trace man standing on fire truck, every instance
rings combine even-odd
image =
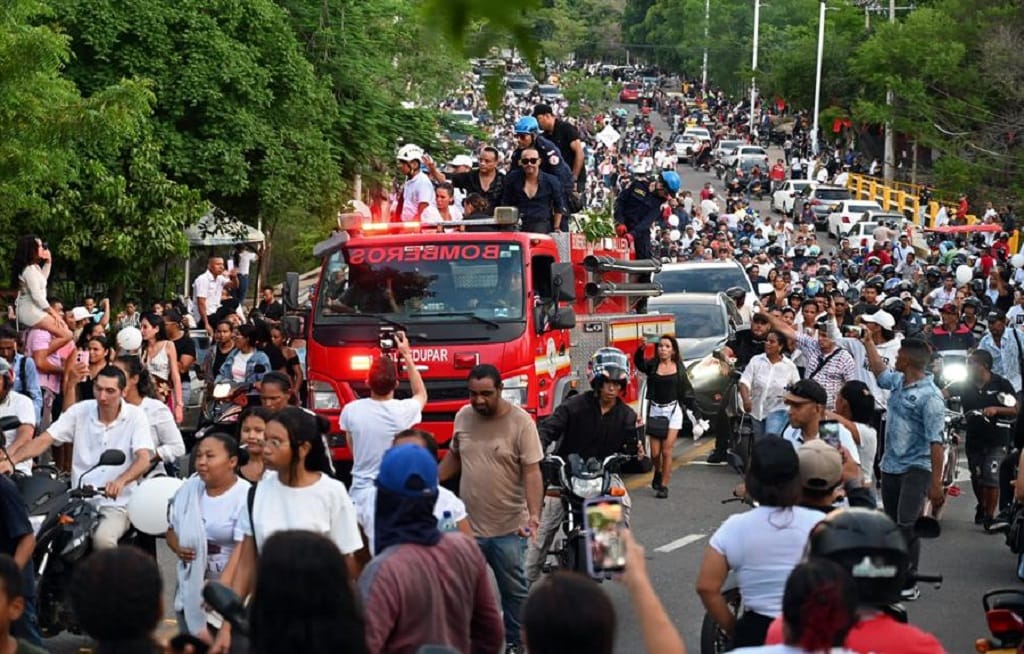
[[[679,175],[673,171],[662,171],[654,181],[638,179],[620,193],[615,202],[614,213],[617,234],[621,237],[627,237],[633,242],[636,260],[647,259],[653,256],[651,233],[651,228],[661,215],[661,206],[670,196],[674,196],[680,189],[681,183]],[[636,313],[646,313],[647,298],[640,298],[636,304]],[[637,275],[640,283],[650,282],[652,277],[650,273]]]

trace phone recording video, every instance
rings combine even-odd
[[[822,420],[819,424],[819,437],[825,442],[838,449],[840,447],[839,424],[836,420]]]
[[[588,500],[584,506],[588,564],[588,570],[593,577],[601,576],[607,573],[619,573],[625,569],[625,542],[622,531],[626,528],[624,507],[620,498],[610,497],[601,497]]]
[[[89,352],[86,350],[77,350],[77,363],[81,365],[89,365]]]

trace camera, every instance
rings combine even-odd
[[[396,331],[395,327],[388,325],[383,325],[379,328],[378,337],[378,344],[380,349],[383,354],[391,354],[397,350],[397,340],[395,334]]]
[[[854,338],[861,338],[864,332],[864,328],[859,325],[849,325],[843,328],[848,336]]]

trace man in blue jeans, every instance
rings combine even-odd
[[[926,341],[915,338],[904,339],[898,352],[893,372],[889,370],[866,330],[863,340],[870,370],[875,374],[880,388],[891,391],[887,409],[885,436],[885,449],[880,462],[882,477],[882,498],[885,511],[898,525],[907,537],[911,558],[911,573],[916,572],[920,553],[920,543],[914,531],[914,523],[922,515],[926,500],[931,500],[933,512],[941,508],[945,500],[941,481],[944,455],[943,438],[945,404],[942,394],[926,371],[932,355]],[[920,593],[915,582],[903,591],[904,600],[916,600]]]
[[[527,412],[503,399],[500,373],[493,365],[481,364],[471,370],[468,381],[470,404],[459,411],[455,418],[450,452],[441,462],[438,475],[442,481],[452,478],[461,472],[460,495],[466,506],[469,521],[481,549],[496,577],[501,599],[508,654],[521,652],[521,615],[528,591],[525,572],[527,538],[534,539],[538,531],[543,497],[543,484],[540,463],[543,458],[541,443],[535,423]]]

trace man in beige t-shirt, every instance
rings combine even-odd
[[[544,456],[535,423],[529,414],[501,398],[502,383],[499,371],[492,365],[480,364],[471,371],[468,382],[470,403],[456,414],[450,452],[441,463],[439,474],[442,481],[452,478],[461,471],[460,495],[466,506],[470,523],[479,545],[495,574],[501,596],[508,653],[521,651],[520,616],[528,591],[525,574],[526,537],[534,538],[537,532],[543,497],[543,483],[539,464]]]

